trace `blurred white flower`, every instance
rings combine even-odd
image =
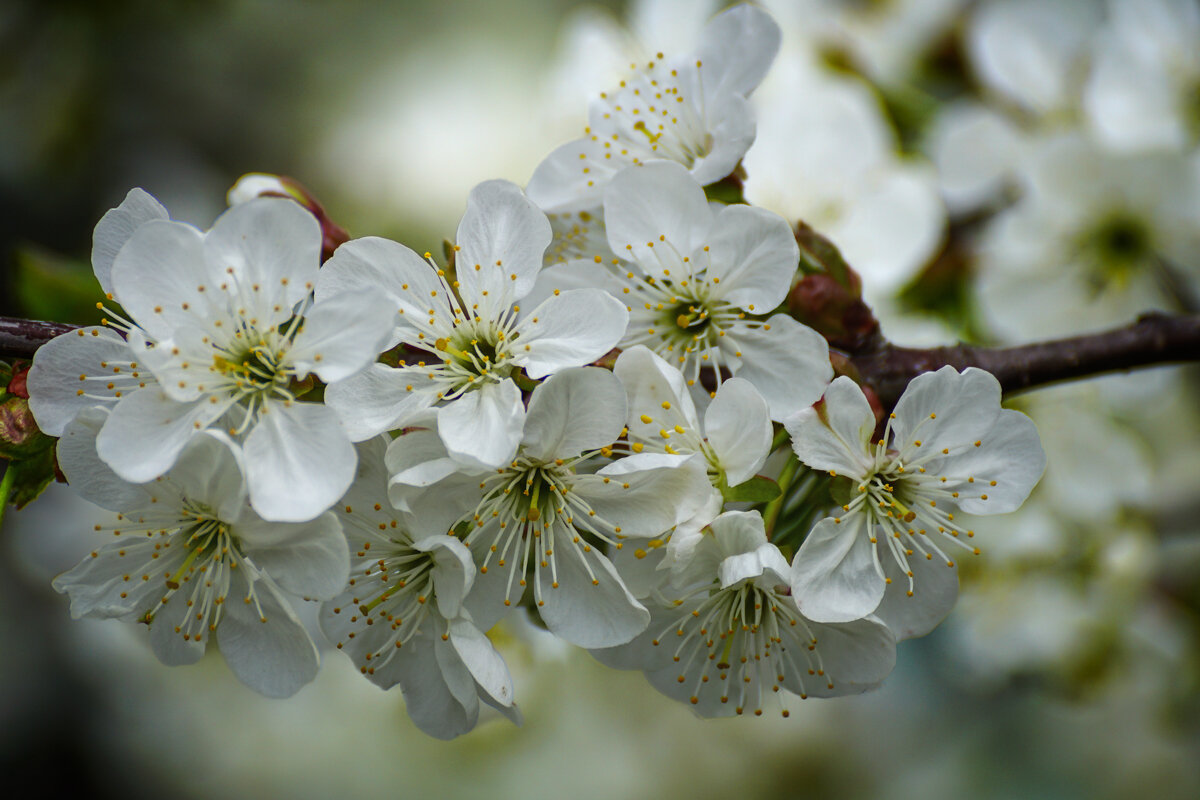
[[[812,63],[807,54],[785,54],[754,98],[760,117],[757,140],[744,159],[746,198],[752,203],[780,214],[790,221],[802,220],[832,240],[863,279],[864,295],[870,304],[890,295],[910,281],[938,250],[945,226],[945,210],[939,197],[935,173],[926,165],[897,157],[895,136],[885,119],[879,100],[864,83],[848,77],[831,75]]]
[[[1094,64],[1083,94],[1083,105],[1092,128],[1102,143],[1111,148],[1124,151],[1164,148],[1178,152],[1193,150],[1200,141],[1200,6],[1192,0],[1145,0],[1135,3],[1124,0],[1109,0],[1109,21],[1094,43]]]
[[[547,212],[575,212],[599,207],[607,183],[625,167],[665,159],[681,164],[704,186],[731,174],[754,139],[753,112],[746,98],[763,79],[779,47],[779,30],[770,17],[755,7],[744,3],[718,15],[702,30],[700,41],[692,52],[667,58],[660,51],[610,93],[603,93],[591,101],[585,137],[558,147],[536,168],[527,188],[530,198]]]
[[[1071,335],[1123,321],[1149,309],[1174,310],[1187,305],[1200,287],[1200,231],[1195,224],[1195,210],[1200,202],[1200,171],[1185,158],[1165,153],[1121,156],[1105,152],[1078,135],[1062,135],[1038,142],[1029,163],[1024,196],[1014,205],[991,220],[982,237],[976,297],[987,321],[1004,340],[1023,340]]]

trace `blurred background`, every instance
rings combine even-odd
[[[1200,374],[1179,366],[1051,388],[1011,400],[1038,423],[1050,461],[1044,481],[1021,511],[979,526],[984,556],[963,567],[961,602],[933,635],[900,645],[898,668],[880,691],[851,699],[805,701],[789,719],[703,721],[650,689],[640,674],[610,671],[517,621],[493,633],[515,674],[525,726],[494,720],[449,745],[422,736],[407,719],[399,692],[379,692],[333,651],[315,683],[287,701],[267,701],[239,685],[214,651],[192,668],[161,667],[133,625],[69,620],[67,602],[49,583],[91,549],[91,508],[61,485],[5,520],[0,542],[0,770],[37,796],[80,790],[93,797],[368,798],[408,794],[438,797],[911,797],[1196,798],[1200,782]],[[745,160],[747,199],[828,234],[857,269],[887,335],[901,344],[1018,343],[1124,324],[1145,310],[1197,311],[1200,285],[1200,5],[1193,0],[782,0],[765,4],[784,30],[780,57],[755,96],[759,138]],[[686,51],[719,3],[673,0],[592,3],[540,0],[423,3],[295,0],[178,0],[174,3],[7,0],[0,6],[0,314],[94,324],[99,296],[88,262],[92,226],[135,185],[157,196],[177,218],[206,228],[225,206],[224,191],[249,170],[287,174],[301,180],[352,235],[382,235],[434,252],[454,230],[471,186],[490,177],[524,183],[543,156],[583,130],[588,101],[646,53]]]

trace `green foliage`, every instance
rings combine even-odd
[[[781,489],[774,480],[757,474],[749,480],[732,487],[728,485],[723,476],[719,488],[725,502],[768,503],[781,495]]]

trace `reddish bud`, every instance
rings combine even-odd
[[[227,200],[230,206],[259,197],[284,197],[293,199],[313,214],[320,224],[322,233],[322,263],[328,259],[338,247],[350,239],[348,232],[331,220],[323,207],[309,191],[298,181],[290,177],[261,173],[248,173],[240,178],[227,194]]]
[[[11,394],[23,399],[28,400],[29,396],[27,386],[27,380],[30,364],[26,364],[22,366],[14,365],[12,376],[7,387],[7,391]]]

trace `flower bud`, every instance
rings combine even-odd
[[[339,246],[350,239],[349,233],[330,219],[323,207],[305,187],[293,178],[264,173],[248,173],[240,178],[227,194],[227,202],[232,206],[260,197],[268,196],[289,197],[304,207],[318,219],[322,233],[322,262],[328,259]]]

